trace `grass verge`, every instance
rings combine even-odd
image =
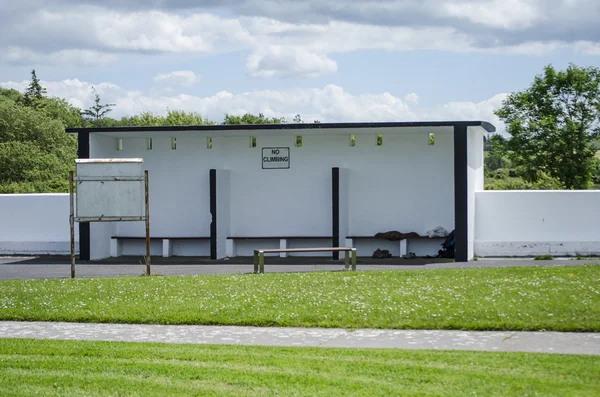
[[[144,396],[223,395],[234,396],[305,395],[318,396],[353,395],[388,396],[392,395],[413,396],[419,395],[454,396],[458,395],[515,396],[541,395],[548,396],[593,396],[600,388],[600,358],[594,356],[482,352],[424,351],[343,349],[181,345],[113,342],[95,342],[1,339],[0,344],[0,393],[3,397],[32,395],[61,396]]]
[[[428,270],[407,272],[395,271],[326,272],[283,274],[168,277],[131,277],[88,279],[10,280],[0,282],[0,320],[183,324],[201,324],[362,328],[497,330],[600,331],[600,266],[582,266]]]

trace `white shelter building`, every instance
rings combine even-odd
[[[205,256],[214,259],[236,256],[250,256],[255,248],[267,248],[321,246],[355,246],[359,256],[371,256],[376,248],[388,249],[395,257],[413,251],[417,256],[436,255],[443,239],[426,237],[426,231],[439,227],[455,232],[455,261],[462,262],[472,259],[474,254],[475,191],[484,189],[483,135],[496,130],[491,124],[481,121],[423,122],[340,123],[83,128],[68,129],[67,133],[78,134],[79,158],[142,158],[149,175],[151,238],[151,254],[167,256]],[[143,222],[100,222],[79,224],[79,248],[82,261],[124,255],[143,255],[145,251],[145,231]],[[397,241],[375,238],[376,234],[388,231],[411,233],[411,237]]]

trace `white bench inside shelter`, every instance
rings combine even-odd
[[[210,237],[152,237],[151,235],[150,240],[162,240],[162,257],[168,257],[172,256],[172,246],[174,241],[179,240],[210,240]],[[123,240],[144,240],[145,242],[146,236],[112,236],[111,238],[110,253],[112,257],[117,257],[122,256],[122,247],[120,243]]]
[[[237,256],[237,252],[236,241],[239,240],[247,241],[256,240],[279,240],[279,250],[287,250],[289,247],[288,242],[291,240],[332,240],[332,235],[328,236],[247,236],[237,237],[228,236],[226,242],[226,257],[233,257]],[[288,257],[289,253],[295,251],[284,251],[279,253],[280,258],[284,258]]]

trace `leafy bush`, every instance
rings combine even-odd
[[[509,178],[497,179],[492,182],[485,185],[485,190],[564,190],[566,186],[557,179],[550,176],[544,173],[539,173],[536,182],[527,182],[521,178]]]
[[[50,118],[43,110],[38,110],[10,101],[1,101],[0,106],[0,193],[66,192],[68,188],[68,171],[74,168],[74,161],[77,157],[77,145],[76,138],[65,133],[63,120]]]

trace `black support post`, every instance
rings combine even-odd
[[[89,261],[91,257],[90,246],[91,246],[90,223],[88,222],[79,222],[79,242],[80,260]],[[89,132],[78,132],[78,159],[88,159],[90,154],[89,142],[90,140]]]
[[[454,125],[454,192],[455,214],[455,262],[466,262],[468,259],[468,164],[467,125]]]
[[[340,215],[339,206],[339,168],[335,167],[332,170],[332,247],[340,247],[339,222],[339,213]],[[332,259],[337,260],[339,259],[339,252],[332,252]]]
[[[217,194],[216,173],[216,169],[211,169],[209,172],[210,198],[211,225],[210,230],[210,256],[212,260],[217,260]]]

